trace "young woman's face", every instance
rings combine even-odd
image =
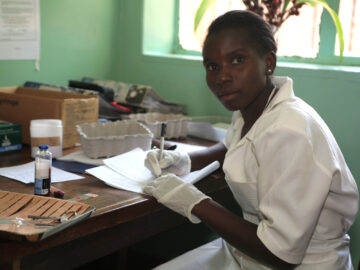
[[[246,31],[242,29],[227,29],[214,34],[210,35],[205,42],[203,50],[203,63],[206,70],[206,80],[209,87],[214,94],[227,109],[232,111],[239,110],[245,110],[250,107],[257,106],[262,103],[258,101],[265,89],[267,80],[266,72],[268,68],[267,63],[266,56],[262,56],[257,52],[255,48],[247,39]]]

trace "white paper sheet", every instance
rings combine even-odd
[[[121,174],[129,179],[134,181],[141,182],[148,180],[152,178],[152,173],[145,167],[144,162],[147,152],[139,148],[136,148],[128,152],[111,158],[105,159],[103,161],[106,166],[118,173]]]
[[[39,0],[0,0],[0,60],[29,60],[34,59],[39,60],[40,56],[40,11]]]
[[[118,156],[104,160],[104,165],[89,169],[86,170],[86,172],[96,177],[112,187],[139,193],[143,193],[143,187],[147,185],[148,182],[154,179],[154,177],[149,170],[145,167],[144,162],[146,152],[137,147],[136,149]],[[218,161],[215,161],[202,169],[197,171],[192,172],[182,177],[181,178],[185,181],[193,184],[218,169],[220,165]]]
[[[134,181],[115,171],[104,165],[100,166],[86,170],[86,172],[96,177],[104,182],[108,185],[115,188],[122,189],[130,191],[139,193],[143,193],[142,188],[146,185],[147,181]]]
[[[6,177],[22,182],[26,184],[30,183],[34,183],[35,171],[35,161],[21,165],[8,167],[0,168],[0,175]],[[54,167],[51,167],[51,182],[54,183],[67,181],[74,180],[83,179],[84,177],[76,174],[70,173]]]

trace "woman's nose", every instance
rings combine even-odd
[[[232,77],[230,72],[229,71],[226,67],[221,67],[216,77],[216,83],[218,84],[222,84],[226,82],[231,81]]]

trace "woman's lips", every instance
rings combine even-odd
[[[232,91],[234,92],[224,93],[223,93],[219,95],[218,96],[219,99],[224,101],[232,99],[237,95],[240,93],[237,91]]]

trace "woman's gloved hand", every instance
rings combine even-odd
[[[191,214],[191,212],[194,206],[202,201],[202,200],[210,198],[199,190],[193,185],[182,180],[174,174],[166,174],[154,180],[142,189],[144,192],[156,198],[158,202],[162,204],[176,212],[186,217],[193,223],[200,223],[201,221],[195,216]]]
[[[162,159],[160,161],[160,149],[150,150],[147,154],[145,161],[145,166],[151,171],[153,175],[158,176],[162,175],[160,174],[172,173],[176,175],[181,176],[189,173],[191,168],[191,160],[189,156],[186,152],[164,150]]]

